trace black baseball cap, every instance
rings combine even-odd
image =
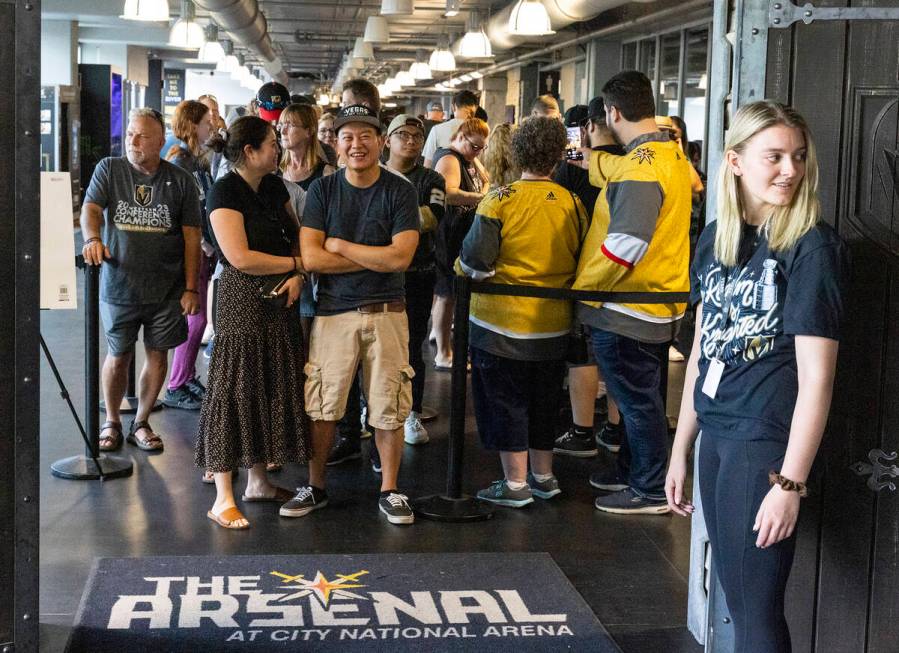
[[[335,132],[338,132],[344,125],[355,122],[367,124],[373,126],[379,133],[382,129],[382,124],[376,112],[366,105],[350,105],[342,108],[339,112],[338,116],[334,123]]]
[[[262,85],[259,89],[256,97],[258,104],[260,117],[268,121],[274,121],[279,119],[281,113],[290,103],[290,94],[287,88],[283,85],[277,82],[272,81]]]
[[[584,125],[589,117],[588,108],[586,105],[574,105],[565,112],[564,117],[564,122],[566,127],[579,127]]]
[[[587,119],[597,122],[605,122],[606,111],[605,110],[604,101],[602,97],[595,97],[589,103],[587,115]]]

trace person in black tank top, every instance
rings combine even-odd
[[[472,223],[476,207],[483,197],[489,182],[485,173],[474,161],[485,148],[489,131],[488,124],[478,118],[470,118],[462,123],[451,141],[450,147],[438,150],[434,160],[434,169],[446,179],[446,215],[437,234],[436,255],[437,278],[435,289],[436,297],[432,315],[433,325],[433,335],[437,344],[435,369],[450,370],[452,363],[452,350],[450,340],[450,326],[454,307],[452,279],[454,275],[453,265],[461,249],[462,242]]]

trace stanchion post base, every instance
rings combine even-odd
[[[124,397],[121,404],[120,413],[125,414],[135,414],[137,411],[139,400],[137,397]],[[162,401],[157,399],[155,402],[151,412],[155,412],[159,410],[163,407]],[[106,406],[105,401],[101,400],[99,403],[100,410],[106,412]]]
[[[488,520],[493,517],[494,511],[493,506],[469,496],[463,496],[457,499],[439,495],[434,495],[418,499],[412,502],[413,511],[422,518],[445,522],[464,522]]]
[[[423,406],[420,418],[422,422],[426,422],[431,421],[435,419],[439,416],[439,412],[434,408],[426,405]]]
[[[92,458],[81,455],[59,460],[51,464],[51,471],[52,475],[62,479],[75,480],[95,480],[101,477]],[[102,454],[98,457],[103,473],[103,478],[108,479],[131,476],[133,470],[133,463],[126,458]]]

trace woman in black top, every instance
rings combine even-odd
[[[298,223],[282,180],[276,176],[278,149],[273,126],[258,117],[246,116],[232,123],[224,151],[225,157],[234,164],[234,169],[215,184],[206,203],[224,269],[221,275],[216,310],[216,342],[209,368],[208,390],[202,408],[196,448],[196,464],[214,472],[217,497],[208,517],[225,528],[240,529],[250,526],[235,504],[231,483],[233,470],[238,466],[251,468],[243,500],[285,503],[293,493],[268,483],[266,463],[302,462],[307,456],[307,421],[303,400],[303,341],[295,305],[302,287]],[[285,306],[272,305],[261,298],[260,287],[272,276],[281,276],[294,272],[280,291],[287,296]]]
[[[684,496],[689,452],[698,430],[703,431],[698,453],[698,483],[712,552],[735,628],[735,653],[787,653],[792,649],[784,613],[784,592],[795,549],[794,529],[807,478],[820,443],[830,407],[843,303],[845,248],[831,227],[818,221],[820,210],[816,194],[818,173],[814,145],[804,119],[794,109],[768,100],[742,106],[731,125],[719,174],[716,220],[702,232],[691,272],[692,302],[696,304],[696,334],[686,373],[681,411],[666,482],[667,503],[676,514],[688,515],[694,508]]]
[[[436,249],[437,278],[435,288],[435,299],[432,318],[437,351],[435,362],[435,369],[450,370],[452,365],[452,350],[450,340],[450,328],[454,308],[452,279],[454,275],[453,265],[460,252],[463,241],[473,221],[475,209],[488,188],[489,178],[474,161],[486,147],[489,130],[487,123],[477,118],[469,118],[460,125],[452,139],[449,148],[441,148],[434,154],[433,167],[446,181],[446,214],[438,229]]]

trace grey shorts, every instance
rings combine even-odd
[[[121,356],[132,352],[137,338],[138,332],[143,326],[143,340],[145,347],[163,351],[174,348],[186,340],[188,332],[186,319],[182,312],[179,299],[155,304],[125,305],[121,304],[112,304],[100,301],[100,315],[104,324],[109,354],[113,356]]]

